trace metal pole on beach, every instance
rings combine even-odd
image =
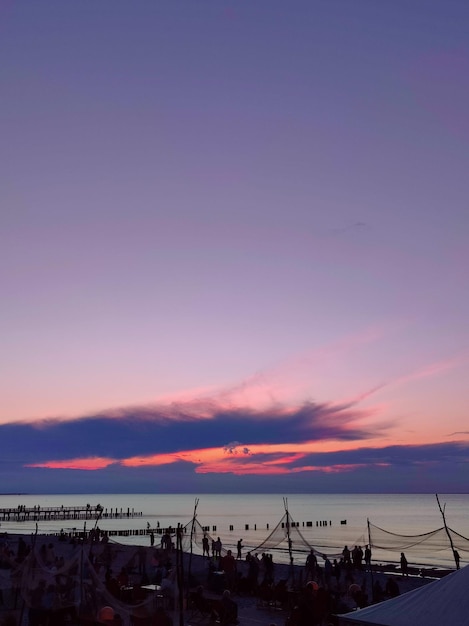
[[[178,527],[176,531],[176,557],[177,589],[177,594],[179,617],[179,626],[184,626],[184,590],[183,561],[182,538],[182,527]]]
[[[191,527],[190,544],[190,550],[188,570],[188,579],[187,596],[189,593],[189,588],[191,576],[192,559],[193,549],[193,537],[195,529],[196,517],[196,513],[199,500],[197,497],[195,500],[194,509]]]
[[[283,498],[286,515],[286,525],[287,535],[288,547],[290,563],[290,575],[292,583],[293,587],[295,582],[294,577],[294,569],[293,562],[292,547],[292,543],[290,535],[290,517],[288,509],[288,503],[287,498]]]
[[[371,595],[373,598],[373,589],[374,585],[373,574],[373,569],[372,564],[371,557],[370,555],[370,560],[369,565],[371,577],[371,586],[372,592],[371,590]],[[368,545],[370,550],[371,551],[372,546],[371,537],[370,525],[369,518],[367,518],[368,538]],[[365,566],[366,568],[366,564],[365,562]],[[370,552],[371,555],[373,554]]]
[[[445,515],[445,511],[446,503],[442,509],[439,499],[438,494],[435,494],[439,508],[441,514],[443,519],[444,525],[445,530],[449,540],[454,560],[455,560],[456,568],[459,569],[459,564],[457,556],[452,539],[452,538],[447,525]]]

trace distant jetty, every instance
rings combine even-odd
[[[83,506],[40,507],[39,505],[31,507],[20,505],[15,508],[0,508],[0,520],[16,522],[35,521],[68,520],[108,519],[113,518],[118,519],[140,517],[144,514],[133,509],[111,508],[112,509],[103,508],[100,504],[94,505],[87,504]]]

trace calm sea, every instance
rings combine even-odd
[[[311,545],[326,546],[338,546],[368,543],[368,522],[396,534],[415,535],[430,532],[444,525],[435,496],[431,494],[321,494],[315,495],[293,494],[286,497],[290,518],[295,521],[303,535]],[[189,524],[193,516],[196,496],[188,494],[167,495],[147,494],[64,494],[60,495],[0,495],[0,508],[16,508],[20,505],[47,507],[101,505],[106,513],[142,513],[141,516],[100,519],[99,525],[102,530],[129,530],[172,526]],[[247,549],[259,545],[280,522],[285,512],[284,495],[244,494],[202,494],[197,497],[197,519],[201,525],[209,527],[212,535],[220,536],[225,546],[234,546],[241,537]],[[469,494],[439,495],[441,504],[445,506],[447,525],[465,537],[469,537]],[[454,562],[449,547],[428,554],[416,553],[414,562],[426,565],[453,566]],[[37,531],[41,534],[74,528],[82,531],[85,521],[39,521]],[[36,521],[2,522],[0,530],[4,532],[30,534],[36,531]],[[374,552],[374,558],[386,561],[399,561],[399,553]],[[130,536],[117,539],[125,543],[148,543],[148,537]],[[461,554],[462,562],[469,560],[469,554]],[[94,525],[94,521],[87,521],[88,530]]]

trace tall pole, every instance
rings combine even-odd
[[[190,550],[188,570],[188,584],[187,589],[189,590],[191,575],[192,558],[193,550],[193,536],[195,531],[196,515],[197,508],[199,501],[198,497],[195,500],[194,509],[191,527],[190,544]]]
[[[183,527],[178,526],[176,533],[176,552],[177,574],[178,600],[179,622],[179,626],[184,626],[184,590],[183,588],[184,584],[183,561],[182,534]]]
[[[98,527],[98,523],[101,518],[103,510],[102,506],[99,510],[99,514],[96,518],[92,533],[90,533],[90,546],[88,554],[88,558],[91,560],[92,551],[93,547],[93,542],[95,539],[95,537],[99,542],[99,538],[100,537],[96,538],[96,533]],[[85,523],[85,527],[86,529],[86,525]]]
[[[374,585],[373,574],[373,570],[371,560],[372,553],[371,552],[372,543],[371,540],[371,535],[369,518],[367,518],[368,538],[368,545],[370,552],[370,560],[369,565],[371,577],[372,596],[373,598],[373,589]]]
[[[81,614],[83,602],[83,579],[84,557],[84,552],[86,544],[86,519],[84,523],[83,536],[83,541],[81,545],[80,560],[80,578],[79,601],[79,611]]]
[[[288,547],[290,562],[290,575],[293,586],[294,584],[294,571],[293,562],[292,547],[292,543],[290,535],[290,517],[288,509],[288,503],[287,498],[284,498],[284,505],[286,513],[286,523],[287,535]]]
[[[452,538],[446,523],[445,512],[444,513],[446,503],[442,509],[439,499],[438,494],[435,494],[439,508],[441,514],[443,519],[444,525],[445,530],[449,540],[454,560],[455,560],[456,568],[459,569],[459,564],[458,560],[452,539]]]

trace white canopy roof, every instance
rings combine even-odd
[[[460,626],[469,623],[469,565],[462,569],[454,572],[441,579],[423,586],[392,599],[349,613],[340,616],[340,626],[421,626],[447,626],[451,625]]]

